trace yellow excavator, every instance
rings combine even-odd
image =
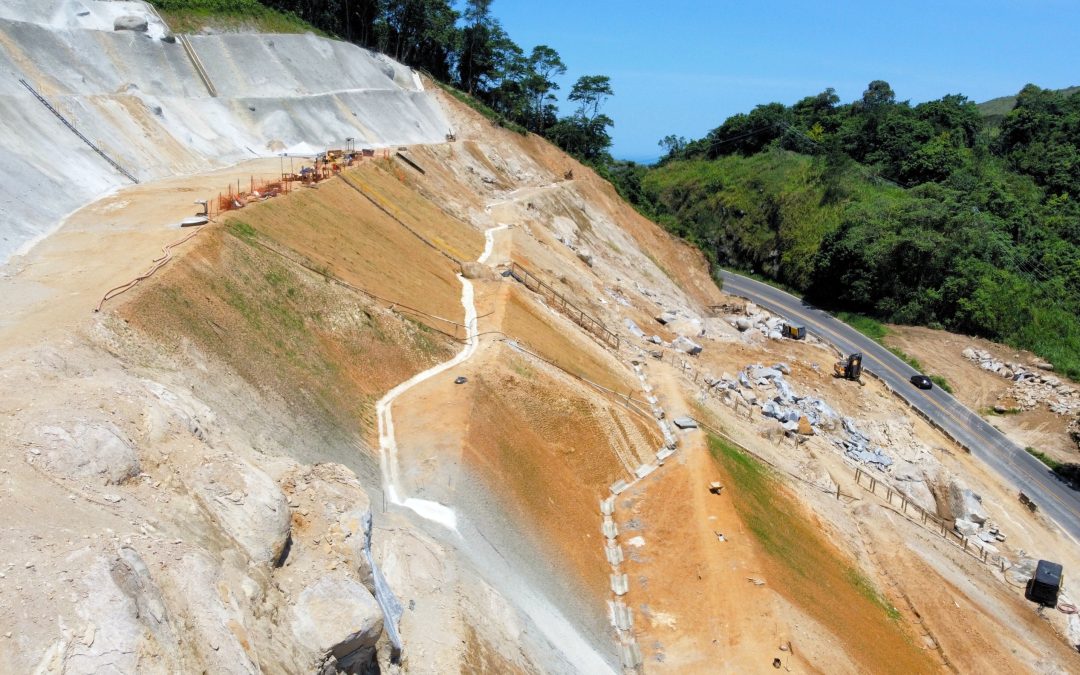
[[[854,353],[839,361],[834,364],[834,376],[840,378],[856,381],[862,384],[861,380],[863,355],[860,353]]]

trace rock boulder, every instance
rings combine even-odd
[[[300,593],[299,599],[292,609],[291,628],[299,643],[307,649],[310,655],[307,671],[315,673],[362,672],[362,666],[373,659],[377,642],[383,631],[383,620],[380,608],[372,594],[361,584],[350,579],[331,576],[324,576]]]
[[[148,22],[145,16],[127,15],[116,17],[114,24],[114,31],[121,31],[125,30],[139,32],[147,32],[148,28]]]

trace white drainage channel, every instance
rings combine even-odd
[[[393,388],[376,403],[380,450],[380,460],[384,491],[390,503],[408,508],[423,518],[437,523],[453,531],[457,532],[457,517],[453,509],[441,503],[404,496],[400,486],[398,451],[393,426],[392,405],[395,400],[415,386],[464,362],[474,354],[478,345],[478,325],[473,286],[470,281],[459,274],[458,278],[462,285],[461,301],[465,312],[466,346],[451,359],[422,372]],[[507,229],[507,224],[485,230],[485,247],[477,262],[484,263],[492,253],[494,242],[493,236],[496,231]]]
[[[646,377],[641,365],[635,363],[634,368],[665,440],[665,445],[658,450],[655,461],[643,464],[634,471],[635,478],[631,481],[619,480],[610,486],[611,496],[599,502],[602,518],[601,530],[604,540],[605,556],[611,567],[610,586],[613,597],[609,602],[609,619],[616,633],[621,663],[625,673],[640,673],[643,662],[641,650],[633,634],[633,611],[622,599],[630,590],[628,574],[622,572],[621,566],[624,561],[623,549],[618,540],[619,532],[614,519],[617,496],[657,470],[677,449],[677,439]]]

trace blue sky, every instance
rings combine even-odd
[[[567,0],[494,0],[492,9],[512,38],[528,52],[536,43],[555,47],[569,68],[560,92],[565,95],[579,75],[609,74],[616,94],[605,110],[615,121],[613,155],[642,161],[658,156],[657,140],[670,133],[697,139],[728,116],[774,100],[789,104],[833,86],[844,102],[857,98],[872,79],[888,80],[900,100],[919,102],[961,92],[976,102],[1017,92],[1028,81],[1050,89],[1080,84],[1080,0],[959,0],[875,2],[713,1]]]

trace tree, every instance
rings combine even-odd
[[[666,156],[673,157],[681,153],[686,149],[688,142],[686,138],[682,136],[677,136],[672,133],[659,140],[658,145],[665,150]]]
[[[863,108],[867,110],[876,110],[891,105],[895,103],[895,94],[891,87],[886,81],[880,80],[871,81],[862,96],[861,103]]]
[[[473,94],[481,78],[494,68],[490,43],[495,22],[489,10],[493,0],[467,0],[463,16],[466,26],[463,32],[462,49],[459,61],[459,80],[463,87],[469,94]]]
[[[614,94],[609,77],[601,75],[589,75],[580,77],[574,85],[568,99],[579,104],[573,116],[561,119],[549,130],[551,140],[567,151],[588,162],[605,162],[610,159],[607,151],[612,141],[607,129],[615,124],[612,119],[601,112],[602,105]]]
[[[577,114],[590,122],[600,114],[600,109],[609,97],[614,95],[609,76],[599,75],[581,76],[574,85],[567,100],[579,103]]]
[[[528,61],[528,73],[524,80],[523,85],[530,102],[528,118],[526,122],[526,127],[535,132],[541,132],[555,122],[555,93],[559,86],[552,78],[566,73],[566,67],[557,51],[546,45],[539,45],[534,47]]]

